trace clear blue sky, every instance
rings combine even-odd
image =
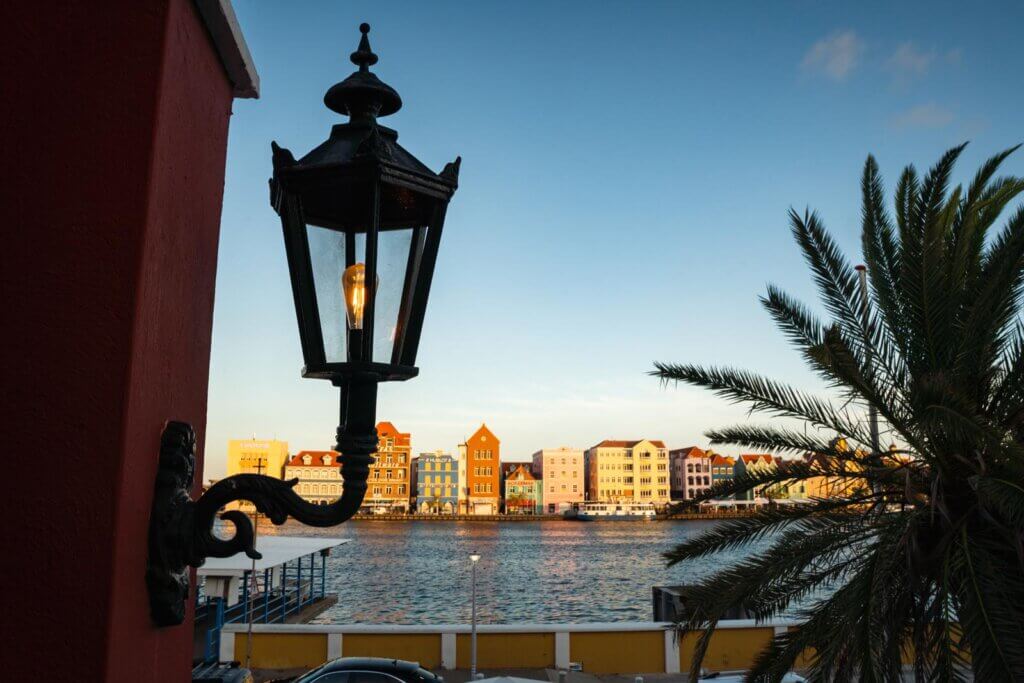
[[[785,223],[788,206],[816,208],[852,257],[859,251],[859,175],[867,153],[875,153],[890,187],[907,161],[926,168],[949,146],[970,139],[958,176],[968,177],[984,157],[1024,139],[1020,40],[1024,8],[1020,2],[966,3],[332,2],[275,3],[235,0],[236,12],[261,77],[261,99],[236,101],[231,123],[215,311],[207,440],[207,476],[222,475],[227,439],[255,436],[287,440],[292,450],[330,447],[337,419],[337,392],[326,382],[300,379],[301,356],[278,219],[267,202],[271,139],[302,155],[325,138],[339,117],[321,104],[324,90],[354,70],[346,56],[356,48],[359,22],[369,21],[379,76],[401,93],[406,106],[386,121],[407,148],[434,169],[462,154],[461,184],[450,208],[419,354],[420,378],[381,387],[378,415],[412,434],[415,451],[454,448],[484,420],[502,440],[502,459],[523,459],[542,446],[587,447],[604,438],[662,438],[672,447],[706,443],[702,431],[746,418],[744,412],[694,388],[665,388],[645,374],[654,359],[745,366],[810,387],[815,384],[756,302],[769,281],[812,300],[811,283]],[[1005,171],[1024,175],[1024,154],[1017,153]]]

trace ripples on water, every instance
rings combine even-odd
[[[337,536],[352,539],[350,543],[334,550],[328,560],[327,590],[338,595],[338,604],[319,616],[314,623],[429,624],[470,622],[470,552],[482,554],[477,570],[477,614],[481,623],[643,621],[652,619],[651,586],[686,583],[710,574],[736,558],[726,555],[666,568],[662,553],[714,523],[697,521],[572,523],[559,521],[503,523],[491,522],[404,522],[374,521],[348,523],[335,529],[321,530],[291,523],[276,529],[261,524],[260,533]]]

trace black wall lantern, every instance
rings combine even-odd
[[[376,399],[378,382],[404,380],[416,376],[415,360],[447,206],[456,189],[460,159],[446,165],[440,175],[433,172],[397,143],[397,131],[378,125],[377,118],[397,112],[402,103],[398,93],[368,70],[379,59],[370,49],[367,24],[362,24],[360,46],[350,59],[360,69],[328,90],[323,100],[330,109],[349,116],[349,122],[333,126],[329,139],[297,161],[291,153],[272,142],[274,172],[270,182],[271,202],[281,219],[304,360],[303,377],[329,380],[342,391],[336,449],[339,453],[344,483],[342,497],[327,506],[308,503],[291,490],[297,480],[285,481],[261,475],[241,474],[217,482],[196,502],[188,497],[193,481],[195,435],[188,424],[171,421],[164,432],[150,531],[150,563],[147,571],[154,622],[163,625],[182,623],[189,584],[187,566],[200,567],[206,557],[225,557],[241,552],[256,558],[251,521],[238,510],[220,515],[235,525],[235,535],[227,540],[214,537],[212,530],[218,511],[230,501],[249,500],[276,525],[290,517],[313,526],[335,526],[350,518],[361,507],[373,453],[377,450]]]

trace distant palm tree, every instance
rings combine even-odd
[[[989,234],[1001,213],[1024,188],[1024,179],[994,176],[1011,149],[985,162],[966,189],[946,187],[962,146],[951,150],[921,179],[911,165],[904,170],[895,191],[895,221],[886,210],[876,161],[869,156],[863,174],[862,245],[870,283],[869,301],[862,299],[858,276],[814,213],[789,213],[793,233],[809,265],[830,321],[822,322],[807,308],[771,285],[761,301],[778,326],[837,395],[821,398],[746,371],[656,363],[655,376],[704,387],[767,416],[797,419],[811,429],[789,428],[784,421],[761,426],[744,424],[707,433],[712,441],[807,456],[775,470],[759,471],[716,485],[693,503],[734,495],[767,485],[786,485],[824,475],[849,485],[837,496],[762,510],[747,518],[725,522],[665,554],[670,565],[763,542],[768,547],[686,589],[685,602],[691,612],[679,628],[700,633],[690,676],[695,680],[714,628],[726,609],[740,606],[762,621],[792,609],[802,624],[776,637],[758,658],[747,680],[779,680],[805,653],[813,681],[900,681],[902,657],[911,658],[917,680],[957,681],[972,672],[978,681],[1024,681],[1024,329],[1021,318],[1024,289],[1024,206],[1017,209],[997,234]],[[865,417],[871,408],[879,415],[885,448]]]

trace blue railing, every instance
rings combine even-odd
[[[198,591],[195,618],[197,624],[208,623],[207,631],[203,634],[204,662],[211,663],[218,661],[220,646],[220,632],[225,623],[281,623],[311,604],[326,597],[326,554],[321,554],[319,563],[316,554],[309,554],[280,565],[280,581],[273,586],[273,570],[268,568],[255,573],[255,581],[252,571],[246,570],[242,576],[238,602],[228,606],[223,598],[206,596],[203,591]]]

